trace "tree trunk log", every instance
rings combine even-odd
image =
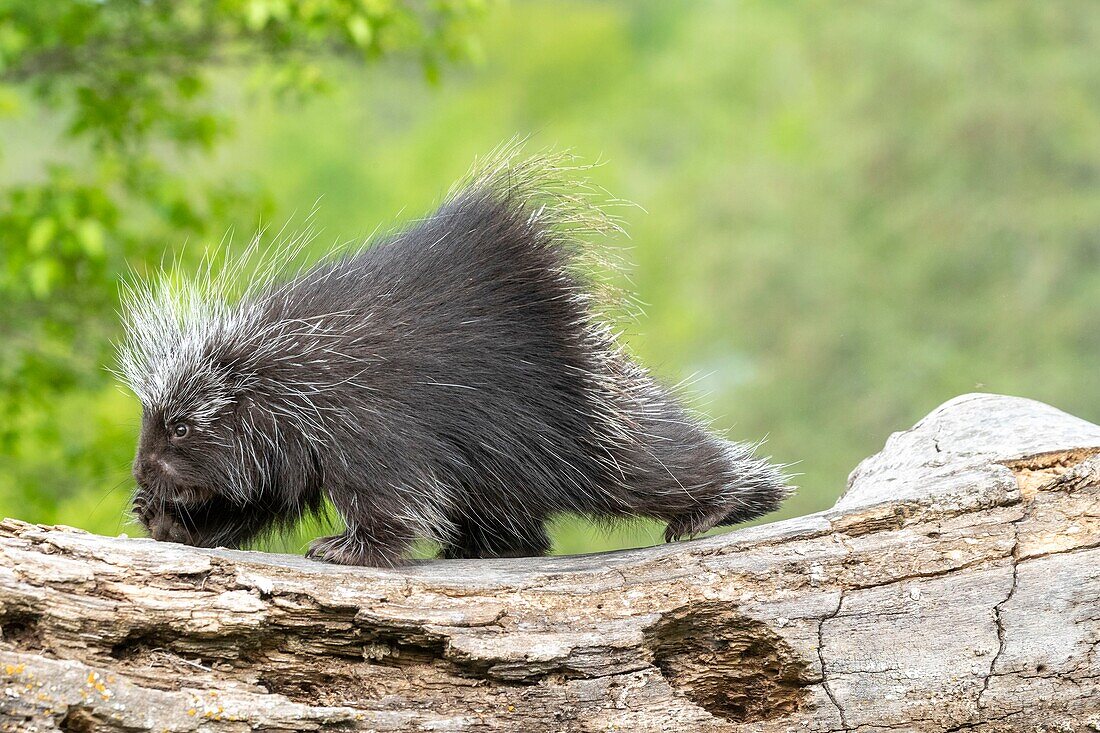
[[[195,548],[143,539],[112,538],[7,520],[0,525],[0,730],[39,731],[627,731],[1100,731],[1100,427],[1031,400],[970,394],[945,404],[856,469],[835,508],[822,513],[689,542],[601,555],[509,560],[435,561],[389,570],[329,566],[290,556]]]

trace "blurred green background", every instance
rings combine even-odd
[[[427,212],[473,159],[518,134],[606,163],[592,174],[602,186],[641,207],[624,210],[632,279],[646,315],[627,325],[626,339],[642,360],[668,382],[690,378],[696,406],[737,439],[768,437],[766,452],[795,466],[801,491],[771,520],[828,508],[843,489],[848,472],[887,438],[956,394],[978,390],[1030,396],[1097,422],[1100,414],[1100,14],[1091,2],[856,2],[852,3],[532,1],[405,4],[343,0],[223,0],[189,3],[0,1],[0,490],[0,516],[73,525],[108,534],[137,531],[124,515],[140,406],[109,377],[118,281],[174,256],[190,262],[228,237],[242,242],[261,224],[300,226],[316,203],[316,251]],[[558,553],[657,543],[660,528],[641,522],[610,530],[567,519],[554,532]],[[271,545],[300,550],[306,533]]]

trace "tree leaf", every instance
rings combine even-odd
[[[40,254],[46,251],[53,241],[57,231],[57,222],[54,218],[44,217],[36,220],[32,225],[29,230],[27,238],[27,248],[30,253],[35,254]]]

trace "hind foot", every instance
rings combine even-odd
[[[676,517],[669,521],[664,534],[665,542],[669,543],[682,539],[694,537],[715,527],[724,519],[727,513],[726,508],[721,510],[701,511],[694,512]]]
[[[377,567],[393,567],[401,563],[406,546],[385,545],[360,534],[347,531],[339,535],[323,537],[312,541],[306,554],[308,558],[336,564]]]

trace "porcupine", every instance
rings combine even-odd
[[[718,437],[626,353],[594,298],[594,282],[577,263],[595,250],[594,235],[606,234],[611,220],[592,203],[585,180],[569,180],[569,157],[546,153],[523,161],[507,149],[481,167],[430,216],[365,247],[333,254],[296,273],[272,263],[234,298],[225,272],[187,279],[168,271],[124,292],[126,336],[119,350],[119,374],[142,401],[142,425],[133,471],[137,484],[133,511],[154,538],[204,546],[238,546],[321,509],[326,495],[345,521],[345,532],[311,542],[309,556],[336,563],[385,566],[397,564],[417,538],[435,539],[445,558],[543,555],[550,550],[546,520],[566,512],[597,518],[648,517],[667,522],[666,542],[772,512],[788,492],[783,468],[755,455],[755,446]]]

